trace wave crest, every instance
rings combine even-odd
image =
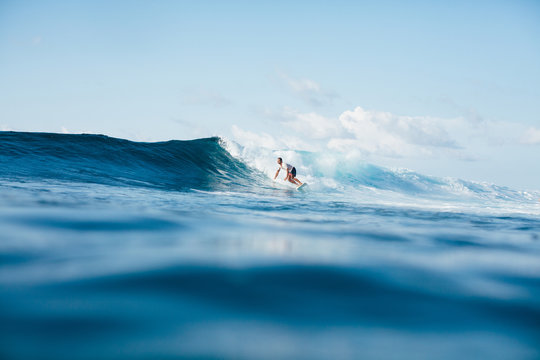
[[[233,186],[248,186],[254,175],[245,164],[231,156],[220,144],[220,139],[216,137],[185,141],[174,140],[165,142],[147,143],[135,142],[109,137],[103,135],[4,132],[0,134],[0,162],[4,177],[61,180],[116,185],[146,186],[170,190],[186,190],[191,189],[210,190]]]
[[[327,151],[323,153],[305,151],[283,150],[274,150],[253,146],[242,146],[232,141],[225,141],[225,147],[230,153],[250,166],[266,174],[269,179],[273,177],[277,168],[276,157],[283,157],[284,161],[291,163],[297,168],[299,180],[308,182],[311,188],[323,191],[336,191],[348,193],[358,193],[365,198],[369,196],[391,199],[400,196],[415,197],[425,199],[452,200],[505,201],[514,201],[538,204],[539,192],[529,192],[517,190],[484,182],[479,182],[450,178],[443,178],[425,175],[406,169],[391,169],[368,163],[355,156],[351,156],[346,153]]]

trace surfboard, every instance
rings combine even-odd
[[[303,183],[303,184],[297,187],[296,189],[300,191],[305,190],[307,186],[307,183]]]

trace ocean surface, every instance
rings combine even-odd
[[[403,169],[389,169],[338,154],[245,147],[224,139],[217,138],[151,143],[142,143],[96,135],[0,132],[0,359],[540,359],[540,194],[466,180],[430,177]],[[283,182],[283,173],[273,182],[277,155],[296,166],[299,179],[309,184],[303,192]]]

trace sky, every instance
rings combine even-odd
[[[0,0],[0,130],[104,134],[139,141],[153,141],[220,136],[250,146],[340,153],[377,165],[412,169],[427,175],[444,176],[494,183],[521,189],[540,189],[540,1],[190,1],[56,1]]]

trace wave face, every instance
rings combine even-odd
[[[185,190],[189,189],[214,190],[232,186],[244,187],[254,180],[254,174],[246,165],[231,156],[220,144],[220,139],[216,137],[186,141],[172,141],[152,143],[142,143],[108,137],[103,135],[0,132],[0,167],[4,177],[22,179],[71,181],[112,185],[127,185],[144,186],[172,190]]]

